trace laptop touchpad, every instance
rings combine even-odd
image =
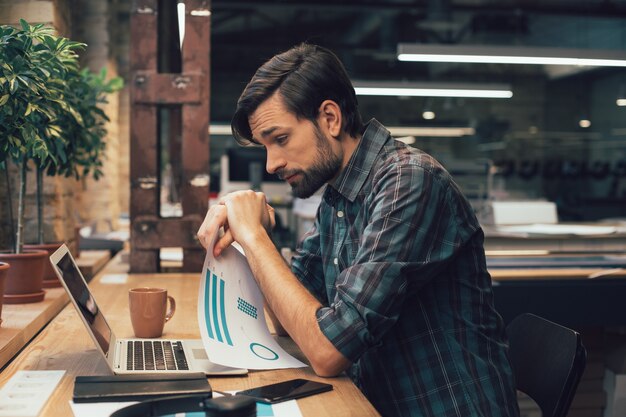
[[[205,350],[203,349],[192,349],[192,352],[194,359],[201,360],[208,360],[208,357]]]

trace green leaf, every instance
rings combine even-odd
[[[81,114],[77,112],[74,108],[68,106],[68,109],[76,121],[79,125],[83,126],[84,123]]]
[[[30,26],[25,20],[20,18],[19,21],[19,22],[21,26],[24,31],[30,31]]]
[[[0,106],[6,104],[9,98],[9,94],[7,94],[0,97]]]
[[[115,77],[108,82],[107,89],[108,91],[112,92],[120,90],[124,87],[124,82],[122,78],[120,77]]]
[[[68,162],[67,161],[67,156],[64,148],[62,147],[60,147],[57,152],[58,155],[60,160],[64,163]]]
[[[61,136],[61,131],[58,125],[49,125],[47,128],[49,136],[54,137],[60,138]]]

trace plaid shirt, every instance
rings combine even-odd
[[[348,165],[332,185],[327,186],[312,229],[305,235],[292,261],[292,269],[299,279],[324,306],[316,312],[320,328],[337,349],[354,363],[347,372],[383,416],[508,416],[519,415],[513,377],[508,358],[503,323],[494,308],[490,276],[487,272],[483,244],[484,235],[469,204],[443,167],[429,155],[392,139],[388,131],[377,120],[371,120]]]

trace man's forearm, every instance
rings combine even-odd
[[[285,329],[307,357],[316,373],[322,376],[335,376],[351,364],[332,344],[321,331],[317,322],[316,311],[322,306],[295,277],[267,234],[260,234],[246,242],[240,242],[245,252],[254,275],[271,309]]]
[[[276,335],[281,336],[288,336],[288,333],[278,319],[271,308],[270,308],[269,304],[266,299],[265,302],[265,311],[267,316],[269,317],[274,329]]]

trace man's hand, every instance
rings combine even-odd
[[[275,216],[274,209],[266,203],[266,199],[264,193],[248,190],[235,192],[224,196],[218,203],[210,207],[200,228],[197,233],[198,238],[203,247],[207,249],[219,229],[223,227],[224,233],[217,239],[213,249],[214,256],[219,256],[223,250],[235,241],[242,243],[247,239],[253,239],[259,233],[270,233],[275,224]]]
[[[224,228],[225,232],[219,237],[213,250],[214,256],[218,257],[222,250],[233,242],[232,235],[228,229],[226,206],[219,204],[215,204],[209,208],[205,216],[205,218],[197,233],[198,240],[204,248],[208,250],[210,245],[220,229]],[[222,241],[224,246],[217,252],[215,248],[218,241]]]

